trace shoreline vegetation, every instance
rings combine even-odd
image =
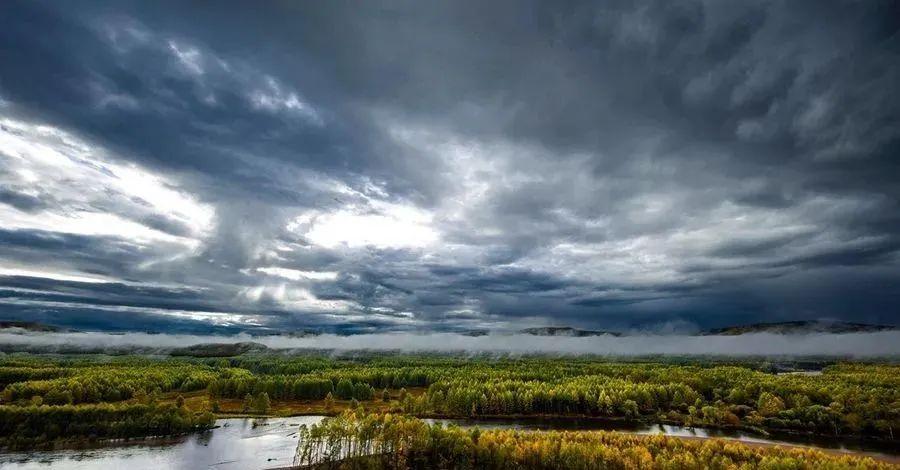
[[[215,415],[208,411],[198,413],[170,404],[102,404],[50,406],[46,405],[12,406],[0,406],[0,446],[16,450],[38,447],[43,444],[69,440],[74,442],[101,439],[115,439],[140,438],[152,436],[173,436],[211,428],[215,422]]]
[[[156,436],[174,436],[214,427],[215,418],[320,415],[336,416],[362,406],[370,413],[446,419],[518,419],[576,420],[628,424],[665,424],[712,429],[738,430],[763,436],[803,435],[830,439],[898,442],[894,431],[900,429],[900,366],[887,363],[847,363],[824,365],[817,374],[771,373],[772,364],[751,361],[715,362],[682,359],[620,362],[597,358],[513,357],[464,357],[440,355],[383,355],[368,352],[342,358],[313,353],[293,356],[252,355],[218,358],[77,355],[73,356],[17,354],[0,357],[0,447],[8,449],[44,448]]]
[[[325,409],[322,401],[306,401],[298,405],[308,407],[309,411],[300,411],[288,413],[269,412],[263,413],[224,410],[208,415],[187,408],[186,412],[195,416],[194,426],[182,429],[173,429],[170,433],[125,435],[114,437],[103,437],[94,433],[87,435],[62,437],[32,441],[30,445],[23,445],[21,439],[18,446],[9,446],[9,440],[0,437],[0,451],[5,444],[9,450],[54,449],[78,448],[95,445],[100,446],[119,442],[128,443],[154,442],[187,435],[192,433],[216,428],[215,421],[221,419],[241,419],[264,420],[272,418],[284,418],[312,416],[336,417],[355,408],[352,401],[336,402],[330,410]],[[477,417],[456,415],[424,414],[409,416],[424,420],[449,420],[463,422],[474,419],[483,424],[517,421],[563,425],[576,422],[609,425],[612,429],[598,428],[589,430],[634,434],[628,427],[633,426],[668,425],[683,426],[683,423],[642,418],[624,418],[581,415],[482,415]],[[766,429],[741,426],[731,427],[724,425],[700,425],[687,428],[709,431],[741,432],[761,438],[786,439],[805,437],[832,443],[863,442],[880,443],[894,443],[891,439],[878,436],[860,435],[835,436],[787,429]],[[389,408],[376,407],[372,409],[366,407],[367,403],[358,403],[358,407],[369,413],[389,413]],[[672,438],[691,439],[713,439],[736,440],[723,435],[706,437],[694,436],[671,436]],[[780,444],[754,443],[758,445],[782,445],[798,447],[810,447],[802,442]],[[283,406],[290,408],[299,404],[277,403],[272,407]],[[174,399],[163,398],[163,407]]]
[[[845,455],[795,447],[762,446],[717,439],[691,439],[654,435],[638,435],[606,431],[536,431],[467,429],[430,424],[416,418],[400,415],[366,413],[361,409],[348,411],[310,427],[303,426],[293,466],[281,469],[358,469],[479,468],[502,469],[511,468],[582,469],[630,468],[655,469],[683,468],[850,469],[884,469],[897,468],[893,463],[862,456]]]

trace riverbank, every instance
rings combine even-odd
[[[900,465],[900,447],[899,443],[875,439],[866,439],[859,436],[837,438],[839,437],[776,431],[770,432],[750,428],[732,427],[688,427],[675,422],[655,422],[648,420],[634,420],[589,416],[539,415],[461,417],[430,414],[416,417],[425,421],[469,428],[477,427],[483,430],[506,429],[537,431],[604,431],[638,435],[663,435],[673,438],[693,440],[722,440],[741,443],[749,446],[776,447],[817,450],[837,456],[848,455],[867,456],[877,460]]]
[[[729,433],[743,433],[763,439],[815,441],[840,443],[847,442],[892,445],[900,447],[900,441],[885,439],[878,436],[860,435],[844,435],[838,436],[786,429],[766,429],[749,426],[724,426],[716,425],[688,426],[681,422],[672,420],[635,419],[582,415],[543,414],[539,415],[490,415],[466,416],[443,414],[425,413],[410,415],[424,420],[463,422],[477,422],[482,424],[518,422],[536,424],[544,423],[556,429],[582,429],[611,430],[623,432],[648,426],[661,425],[718,432],[723,437]],[[351,408],[349,402],[336,404],[329,409],[323,406],[307,406],[308,412],[284,413],[286,409],[297,410],[297,405],[280,406],[281,412],[262,414],[237,411],[233,412],[221,412],[215,415],[220,419],[233,418],[281,418],[315,416],[335,416]],[[380,406],[370,407],[370,402],[362,402],[363,407],[370,412],[381,413],[393,411],[390,406]]]
[[[896,454],[900,443],[868,436],[850,435],[837,436],[798,432],[790,430],[769,430],[746,426],[687,426],[678,421],[661,419],[651,416],[635,419],[602,416],[549,414],[464,416],[447,414],[420,413],[412,416],[424,419],[466,426],[536,429],[541,430],[606,430],[627,433],[644,433],[654,427],[675,429],[685,437],[721,438],[763,442],[772,441],[779,445],[789,445],[849,451],[878,451],[887,455]],[[360,404],[369,412],[403,414],[396,400],[372,400],[360,402],[337,400],[327,404],[322,400],[289,400],[273,401],[268,413],[253,413],[242,410],[243,402],[235,399],[219,399],[217,404],[220,412],[214,414],[217,420],[239,419],[262,420],[273,418],[309,417],[319,419],[324,416],[333,416]],[[158,442],[162,439],[177,439],[185,433],[176,433],[158,437],[138,437],[105,439],[93,437],[68,437],[30,444],[19,442],[12,450],[29,450],[87,449],[113,445],[140,445],[145,442]],[[162,405],[172,405],[180,399],[187,414],[207,412],[213,405],[213,400],[204,390],[182,394],[167,393],[159,399]],[[426,390],[419,388],[407,392],[413,396],[421,396]]]
[[[827,449],[758,440],[746,443],[742,438],[734,439],[696,435],[692,436],[673,435],[668,432],[613,432],[606,430],[565,430],[525,429],[517,422],[508,427],[495,426],[491,428],[441,427],[411,417],[371,415],[361,412],[349,412],[334,420],[311,428],[303,433],[295,468],[317,468],[316,464],[380,455],[370,468],[392,468],[398,462],[405,468],[422,468],[448,462],[464,467],[482,465],[492,468],[532,467],[549,468],[697,468],[750,465],[751,469],[764,463],[767,468],[794,468],[799,461],[814,468],[897,468],[898,456],[894,454]]]
[[[681,421],[645,416],[637,419],[618,417],[565,414],[541,414],[481,415],[475,416],[431,413],[419,413],[412,416],[423,419],[465,422],[477,422],[482,424],[520,422],[532,426],[540,426],[542,422],[550,429],[593,429],[626,432],[648,426],[663,425],[697,429],[723,437],[737,433],[753,438],[775,440],[781,442],[834,448],[847,443],[854,447],[900,448],[900,441],[886,439],[879,436],[856,434],[833,435],[799,431],[795,429],[768,429],[744,425],[730,426],[705,423],[701,426],[689,426]],[[236,399],[218,399],[220,411],[215,416],[220,419],[237,418],[276,418],[322,416],[334,416],[354,407],[354,402],[350,400],[336,400],[329,405],[323,400],[273,400],[268,413],[250,413],[243,411],[243,401]],[[359,402],[368,412],[379,413],[391,412],[402,413],[398,403],[399,391],[391,390],[389,402],[379,399]],[[212,399],[204,390],[182,395],[188,408],[197,411],[210,409]],[[426,388],[412,387],[406,393],[416,398],[425,394]],[[166,394],[163,401],[174,402],[179,394]]]

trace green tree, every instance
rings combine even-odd
[[[622,410],[625,416],[629,418],[635,418],[639,415],[639,411],[637,403],[633,400],[627,400],[622,403]]]
[[[783,401],[773,393],[765,392],[760,394],[757,405],[757,409],[760,414],[765,417],[775,416],[780,412],[784,410],[785,406]]]
[[[336,389],[336,394],[338,398],[348,400],[353,398],[355,389],[353,382],[343,377],[338,383]]]
[[[270,399],[268,393],[264,392],[259,392],[256,396],[253,401],[253,408],[255,412],[262,413],[266,413],[269,411],[271,404]]]

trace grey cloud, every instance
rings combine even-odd
[[[47,206],[47,203],[39,197],[15,191],[11,189],[0,187],[0,203],[8,204],[24,212],[35,212]]]
[[[707,2],[270,4],[251,10],[238,3],[223,2],[215,10],[180,2],[83,2],[78,7],[50,2],[5,2],[0,8],[1,117],[67,133],[48,137],[33,129],[22,138],[67,155],[84,167],[101,160],[137,167],[214,214],[208,226],[133,197],[107,181],[15,173],[13,149],[0,148],[2,222],[15,222],[22,226],[3,230],[0,261],[47,271],[93,273],[121,281],[117,285],[183,285],[188,290],[167,300],[170,290],[105,292],[100,284],[71,287],[57,282],[39,282],[16,315],[49,315],[51,302],[69,294],[70,305],[54,307],[49,320],[89,322],[89,306],[146,308],[135,328],[202,328],[203,321],[177,321],[165,311],[230,312],[259,320],[262,328],[321,327],[335,332],[570,324],[625,329],[679,320],[710,326],[774,319],[848,318],[898,323],[896,297],[883,293],[890,280],[900,275],[898,16],[894,2]],[[109,214],[151,231],[158,240],[140,240],[119,234],[66,233],[62,227],[38,227],[39,217]],[[346,239],[382,236],[412,241],[397,246],[357,246]],[[295,278],[265,275],[259,269],[293,269]],[[435,236],[435,242],[418,243],[416,230],[424,226]],[[96,161],[79,157],[78,145],[88,146]],[[18,287],[22,279],[4,278],[2,286]]]

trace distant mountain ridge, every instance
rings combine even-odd
[[[837,334],[844,333],[862,333],[897,330],[897,326],[882,325],[836,321],[805,320],[803,321],[795,321],[764,323],[758,323],[718,328],[703,331],[700,335],[717,335],[732,336],[753,333],[794,334],[823,333]]]
[[[622,333],[602,330],[585,330],[568,327],[534,327],[520,330],[519,333],[537,336],[549,336],[572,337],[584,337],[608,335],[617,337],[622,336]]]
[[[37,332],[64,332],[73,331],[68,329],[36,322],[24,321],[0,320],[0,329],[11,329],[13,328]]]
[[[268,349],[265,345],[254,342],[239,342],[237,343],[202,343],[172,350],[169,354],[172,356],[213,357],[227,357],[236,356],[251,352],[261,352]]]
[[[821,320],[804,320],[781,322],[765,322],[705,329],[695,333],[679,333],[700,336],[736,336],[744,334],[763,333],[793,335],[822,333],[826,334],[865,333],[900,330],[900,326]],[[486,329],[474,329],[457,332],[457,334],[475,337],[481,336],[518,334],[525,335],[555,337],[585,337],[608,336],[618,337],[648,334],[666,334],[651,331],[631,330],[625,332],[581,329],[567,326],[546,326],[544,327],[530,327],[515,331],[494,331]],[[189,355],[228,355],[243,348],[250,350],[257,350],[265,348],[263,344],[246,342],[221,344],[209,343],[203,344],[200,350],[192,351],[188,348],[176,348],[176,354]],[[29,321],[7,320],[0,320],[0,329],[22,330],[37,333],[71,333],[79,330]],[[276,336],[291,338],[303,338],[314,337],[325,334],[319,330],[301,330],[259,334],[250,333],[251,337],[263,337]],[[106,334],[125,335],[129,332],[115,331]],[[163,333],[155,331],[144,333],[153,334]]]
[[[870,324],[851,322],[815,320],[803,320],[804,321],[769,322],[738,325],[709,329],[701,331],[695,334],[701,336],[735,336],[754,333],[791,334],[801,334],[824,333],[828,334],[861,333],[900,330],[898,326]],[[586,330],[563,326],[553,326],[549,327],[534,327],[520,330],[516,333],[538,336],[573,337],[587,337],[608,335],[618,337],[642,334],[638,332],[625,333],[605,330]]]

